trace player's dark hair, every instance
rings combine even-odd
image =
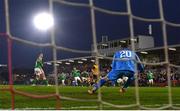
[[[123,48],[127,48],[128,46],[128,44],[126,43],[122,43],[121,46]]]

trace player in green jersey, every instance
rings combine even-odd
[[[35,65],[34,72],[36,76],[33,82],[33,85],[36,85],[39,80],[42,80],[43,82],[43,84],[48,85],[48,82],[45,75],[43,68],[43,53],[40,53],[36,61]]]
[[[81,76],[83,84],[83,85],[87,85],[88,84],[88,80],[89,74],[85,69],[82,73],[81,71]]]
[[[147,72],[147,77],[149,85],[152,86],[153,86],[153,79],[154,77],[152,72],[150,71]]]
[[[82,81],[80,77],[80,71],[78,70],[74,67],[72,71],[72,76],[73,76],[75,81],[75,85],[78,86],[78,80],[81,84],[82,82]]]
[[[58,78],[60,82],[61,80],[62,85],[65,86],[65,83],[66,75],[63,71],[61,74],[60,73]]]

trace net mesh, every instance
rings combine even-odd
[[[117,105],[109,103],[103,100],[102,99],[101,90],[98,90],[98,99],[88,99],[90,100],[85,99],[73,98],[69,97],[61,96],[58,89],[57,66],[56,68],[57,56],[57,50],[66,51],[77,53],[92,54],[94,54],[96,59],[96,64],[100,65],[99,64],[99,57],[101,56],[98,51],[97,47],[96,26],[95,11],[110,15],[125,16],[129,18],[130,35],[131,39],[134,39],[134,26],[133,21],[136,20],[148,22],[157,22],[161,23],[162,26],[163,38],[165,57],[165,61],[157,63],[153,63],[141,62],[144,63],[142,64],[155,66],[160,65],[166,65],[168,82],[168,104],[164,106],[154,108],[155,109],[165,109],[167,108],[180,109],[180,107],[175,107],[172,102],[171,82],[170,77],[170,67],[175,67],[180,68],[180,66],[170,63],[168,53],[167,35],[167,31],[166,30],[167,26],[178,27],[180,27],[180,24],[173,23],[166,20],[165,20],[164,16],[163,5],[163,0],[158,0],[159,12],[160,17],[152,19],[140,17],[133,14],[132,11],[131,6],[131,2],[130,0],[126,0],[127,10],[127,12],[122,12],[112,11],[94,6],[93,1],[94,0],[89,0],[89,4],[71,2],[63,0],[49,0],[49,2],[50,12],[53,13],[53,3],[57,3],[74,7],[85,7],[90,9],[91,19],[91,23],[93,39],[93,44],[94,50],[90,51],[84,50],[73,49],[56,45],[55,40],[55,35],[54,30],[52,27],[51,34],[51,43],[38,43],[30,41],[25,40],[15,36],[11,35],[10,27],[10,23],[9,18],[10,20],[9,9],[8,0],[5,0],[5,6],[6,28],[6,32],[4,33],[0,33],[1,38],[2,37],[6,37],[8,46],[8,61],[9,83],[9,88],[4,88],[0,89],[2,91],[9,91],[11,94],[11,108],[15,110],[15,103],[14,99],[16,94],[33,98],[51,98],[53,97],[57,99],[56,109],[60,109],[61,107],[60,103],[60,99],[75,101],[94,101],[99,102],[99,109],[102,109],[102,105],[105,105],[118,108],[123,108],[138,107],[141,109],[153,109],[153,108],[149,108],[142,105],[141,106],[139,94],[138,80],[136,78],[135,82],[136,104],[124,105]],[[13,85],[12,74],[12,41],[19,42],[19,43],[38,47],[51,47],[53,50],[53,61],[54,71],[56,75],[55,78],[55,93],[51,94],[43,95],[38,95],[25,92],[14,89]],[[132,43],[132,50],[136,51],[135,50],[135,46],[133,41]],[[113,58],[104,56],[105,59],[108,59],[112,60]]]

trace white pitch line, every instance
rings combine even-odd
[[[86,109],[98,108],[98,106],[78,106],[76,107],[62,107],[60,108],[65,110],[68,109],[81,109],[88,108]],[[16,108],[16,110],[23,110],[21,109],[26,110],[55,110],[55,108],[54,107],[50,107],[48,108]],[[142,106],[146,106],[152,108],[149,106],[165,106],[169,104],[155,104],[153,105],[140,105]],[[102,107],[108,108],[112,107],[110,106],[104,106]],[[172,104],[175,105],[179,106],[180,104]]]

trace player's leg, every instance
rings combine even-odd
[[[41,71],[41,79],[43,80],[43,84],[48,85],[49,85],[48,82],[48,80],[47,80],[44,72],[42,68]]]
[[[98,80],[98,76],[97,75],[93,75],[93,81],[95,84]]]
[[[77,77],[77,79],[81,84],[82,82],[82,81],[80,77]]]
[[[111,81],[111,86],[115,87],[116,85],[116,81]]]
[[[154,84],[154,82],[152,78],[152,87]]]
[[[75,86],[78,86],[78,78],[76,77],[74,77],[75,82]]]
[[[150,86],[151,82],[150,84],[151,80],[149,78],[148,83],[149,88]]]
[[[128,71],[126,71],[121,73],[124,73],[125,76],[128,77],[127,81],[125,82],[123,87],[121,88],[120,89],[121,94],[122,93],[126,92],[126,91],[128,87],[134,79],[134,72]]]
[[[152,83],[151,79],[147,80],[149,81],[148,85],[151,86],[152,84]]]
[[[79,81],[81,86],[83,86],[83,80],[79,77],[78,76],[78,81]]]
[[[40,69],[39,68],[35,68],[34,70],[35,76],[34,81],[33,79],[32,83],[33,86],[37,85],[38,82],[40,78]]]
[[[82,82],[83,86],[86,85],[87,85],[87,78],[86,77],[82,77]]]
[[[94,84],[92,89],[87,91],[89,92],[87,93],[91,94],[95,93],[96,89],[97,90],[102,86],[108,81],[108,78],[106,77],[103,78],[99,80],[99,82]]]
[[[150,86],[153,86],[153,79],[151,79],[149,80]]]
[[[65,80],[62,80],[62,85],[66,86],[65,85]]]
[[[82,77],[82,81],[83,83],[87,80],[86,79],[85,77]]]
[[[37,74],[36,76],[33,80],[32,82],[32,86],[38,85],[37,84],[39,80],[38,78],[40,77],[37,77]]]
[[[88,93],[91,94],[95,93],[99,88],[103,86],[106,82],[110,80],[111,81],[113,81],[117,79],[118,77],[118,71],[114,70],[111,70],[106,77],[100,79],[98,83],[94,84],[92,90],[88,90]]]
[[[122,77],[124,78],[122,78],[125,83],[128,79],[128,77],[124,76]]]
[[[93,80],[92,76],[89,76],[87,82],[88,80],[88,85],[91,86],[92,86],[93,82]]]
[[[150,86],[150,78],[148,81],[148,86]]]
[[[117,81],[117,82],[121,87],[124,83],[124,82],[122,78],[118,78]]]

